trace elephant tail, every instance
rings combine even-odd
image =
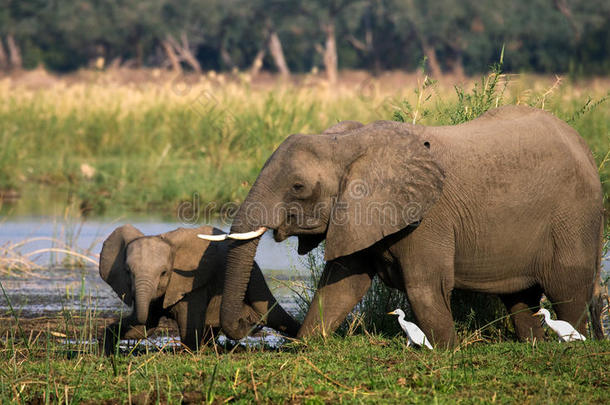
[[[604,339],[604,335],[602,321],[602,315],[604,304],[604,295],[602,289],[601,275],[602,265],[602,259],[604,247],[604,221],[602,220],[600,236],[600,246],[596,265],[596,276],[594,282],[593,292],[590,304],[589,309],[594,337],[599,340]]]
[[[604,297],[601,291],[600,284],[599,280],[596,280],[594,292],[589,309],[592,322],[592,326],[594,337],[599,340],[604,339],[604,335],[602,323],[601,319],[602,315],[604,301]]]

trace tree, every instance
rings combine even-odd
[[[337,34],[337,21],[339,17],[349,7],[363,2],[356,0],[311,0],[307,2],[301,2],[299,10],[308,17],[312,21],[318,22],[319,29],[324,35],[324,46],[317,42],[314,49],[321,54],[328,81],[332,84],[336,83],[338,75]]]

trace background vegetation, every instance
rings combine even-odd
[[[363,69],[377,73],[393,69],[414,71],[425,55],[433,76],[438,78],[442,72],[461,75],[485,72],[490,64],[498,59],[500,45],[505,42],[507,57],[506,70],[512,72],[568,72],[574,75],[606,74],[610,66],[610,5],[605,0],[439,0],[432,2],[425,0],[307,0],[296,2],[288,0],[149,0],[136,2],[124,0],[72,0],[0,0],[0,68],[33,68],[40,64],[51,70],[67,71],[86,66],[172,67],[177,69],[229,71],[233,69],[258,71],[261,67],[287,75],[291,72],[306,72],[318,67],[326,69],[331,81],[335,80],[337,67],[344,69]]]
[[[239,202],[244,198],[266,159],[285,137],[292,133],[316,133],[341,120],[356,119],[366,123],[379,119],[396,119],[430,125],[458,123],[496,105],[517,103],[542,107],[566,120],[579,131],[594,152],[606,192],[610,166],[603,162],[610,147],[610,103],[604,102],[609,86],[607,79],[579,82],[526,75],[510,76],[493,74],[476,81],[466,80],[458,92],[446,78],[434,83],[420,74],[393,74],[377,79],[365,74],[344,73],[337,86],[330,87],[327,80],[317,75],[304,75],[298,84],[252,81],[247,74],[175,75],[171,72],[120,70],[106,73],[84,72],[61,79],[38,70],[0,81],[0,190],[15,190],[23,195],[20,204],[32,214],[56,201],[75,201],[86,213],[103,214],[130,211],[162,213],[175,219],[183,200],[200,209],[199,216],[218,213],[222,204]],[[492,76],[496,82],[489,92]]]

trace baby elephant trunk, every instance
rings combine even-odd
[[[136,319],[139,324],[145,325],[147,322],[149,310],[150,305],[152,297],[154,291],[153,284],[145,280],[138,280],[135,285],[136,289],[135,300],[135,310]]]

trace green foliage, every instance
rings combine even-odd
[[[329,1],[307,0],[296,3],[286,0],[181,0],[112,1],[0,0],[0,37],[14,36],[21,50],[26,68],[41,64],[58,71],[74,70],[90,64],[95,58],[102,57],[109,63],[114,60],[129,61],[130,65],[160,66],[166,62],[162,42],[171,36],[180,41],[186,37],[190,48],[204,69],[225,70],[249,68],[259,50],[263,49],[270,31],[276,31],[283,42],[287,63],[293,71],[306,72],[323,63],[318,51],[325,41],[325,29],[334,25],[340,67],[373,71],[396,69],[415,70],[422,57],[435,55],[428,62],[434,64],[433,70],[471,74],[485,71],[490,63],[497,58],[498,44],[506,43],[510,60],[506,67],[507,71],[567,72],[576,77],[586,74],[602,74],[608,71],[610,39],[607,34],[610,27],[610,7],[605,0],[576,0],[568,2],[553,2],[548,0],[478,1],[439,0],[433,4],[425,0],[341,0]],[[264,68],[275,68],[271,56],[264,57]]]
[[[502,49],[502,54],[500,62],[491,66],[491,71],[488,76],[481,78],[479,83],[476,83],[470,92],[466,92],[462,87],[456,85],[455,89],[457,96],[457,103],[448,110],[447,114],[449,121],[453,125],[469,121],[480,116],[490,109],[502,105],[503,96],[508,84],[507,80],[501,83],[504,49]],[[498,86],[502,86],[498,91]]]
[[[280,403],[294,401],[313,403],[453,403],[463,401],[473,402],[528,403],[601,403],[606,400],[609,377],[607,370],[609,341],[589,341],[564,344],[556,342],[480,344],[465,345],[456,351],[407,349],[404,336],[387,338],[372,334],[300,341],[285,346],[277,352],[253,348],[228,351],[217,345],[194,354],[178,349],[129,355],[103,357],[91,350],[81,351],[62,343],[62,333],[75,340],[82,338],[69,328],[43,331],[32,338],[30,350],[26,349],[13,324],[5,323],[1,331],[6,340],[0,355],[0,402],[5,403],[80,403],[215,403],[234,401],[240,403],[262,402]],[[94,320],[93,327],[101,326]]]

